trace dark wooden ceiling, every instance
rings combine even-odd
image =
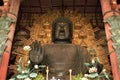
[[[91,23],[97,23],[95,24],[102,23],[102,16],[97,16],[97,14],[102,14],[100,2],[100,0],[22,0],[19,11],[18,21],[19,23],[19,19],[20,21],[23,16],[27,21],[27,23],[29,23],[31,25],[33,20],[31,16],[33,14],[42,14],[48,12],[48,10],[62,10],[60,11],[68,9],[76,11],[80,13],[87,14],[95,14],[92,19],[94,19],[90,21],[96,20],[95,21]],[[3,0],[0,0],[1,5],[3,5]],[[23,15],[23,14],[27,14],[28,15]],[[101,17],[100,19],[99,17],[100,17]],[[99,22],[100,20],[101,22]]]
[[[101,13],[101,8],[99,0],[23,0],[21,4],[20,11],[21,9],[22,13],[44,13],[48,10],[61,9],[59,10],[69,9],[76,10],[81,13]]]
[[[76,11],[79,13],[86,14],[94,14],[94,15],[91,20],[91,23],[97,25],[100,23],[100,24],[102,23],[103,25],[102,14],[100,2],[100,0],[22,0],[19,11],[18,22],[20,21],[23,16],[27,21],[28,25],[32,25],[33,21],[34,21],[31,16],[33,15],[31,14],[42,14],[48,12],[48,10],[59,10],[63,11],[67,9],[71,10]],[[101,14],[101,16],[97,16],[97,14]],[[27,14],[28,15],[23,15],[23,14]]]
[[[100,0],[22,0],[21,6],[20,9],[23,13],[45,13],[49,8],[49,10],[60,9],[70,9],[79,11],[81,13],[101,13],[101,9]],[[3,0],[0,0],[0,6],[4,5],[3,4]],[[117,0],[117,3],[120,4],[120,0]]]

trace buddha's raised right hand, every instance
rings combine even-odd
[[[40,64],[40,62],[41,62],[43,58],[42,47],[39,41],[36,41],[32,43],[30,53],[29,51],[29,55],[31,62],[33,62],[35,64]]]

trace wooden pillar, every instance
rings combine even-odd
[[[0,80],[8,80],[6,79],[8,66],[10,55],[12,44],[13,39],[16,25],[16,23],[12,23],[10,26],[10,30],[8,34],[7,46],[3,54],[2,61],[0,67]],[[7,7],[4,5],[5,7],[0,7],[2,8],[1,9],[5,10],[5,8],[6,7],[8,10],[8,15],[7,13],[7,15],[11,18],[15,20],[17,20],[18,10],[19,12],[20,1],[22,0],[9,0],[10,5],[9,9],[7,8],[9,7]]]
[[[107,37],[108,43],[108,49],[109,53],[111,53],[110,55],[110,59],[112,68],[113,79],[116,80],[120,80],[120,73],[119,72],[117,60],[117,56],[115,52],[113,52],[114,50],[113,45],[112,47],[113,42],[114,41],[110,40],[112,33],[111,35],[110,29],[110,25],[107,23],[105,23],[106,39]],[[115,3],[116,5],[116,0],[113,0],[114,1],[112,2],[109,1],[113,1],[111,0],[100,0],[102,9],[103,17],[103,19],[106,19],[110,17],[115,14],[118,15],[120,15],[116,12],[111,11],[111,10],[115,10],[116,7]],[[112,4],[114,5],[111,5]]]

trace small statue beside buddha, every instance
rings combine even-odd
[[[49,76],[50,80],[54,75],[57,79],[58,78],[61,80],[69,80],[69,69],[73,70],[72,71],[72,75],[76,75],[80,73],[84,73],[83,74],[87,72],[87,67],[83,64],[86,62],[90,62],[90,55],[85,47],[80,46],[78,45],[72,44],[73,29],[73,25],[71,20],[69,18],[63,17],[59,17],[53,21],[52,28],[52,39],[53,43],[52,44],[48,44],[43,46],[41,46],[40,42],[36,41],[31,44],[31,51],[29,52],[31,63],[32,61],[32,65],[41,65],[41,64],[45,65],[49,67]]]

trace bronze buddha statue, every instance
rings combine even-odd
[[[86,70],[86,66],[84,66],[85,61],[86,62],[89,62],[90,60],[90,55],[87,51],[87,49],[78,45],[72,44],[72,42],[73,28],[72,23],[68,18],[64,17],[60,17],[58,18],[53,21],[52,30],[52,41],[55,43],[51,44],[48,44],[44,46],[41,46],[38,41],[33,42],[31,46],[32,50],[30,52],[30,59],[32,63],[40,65],[38,64],[44,64],[48,66],[49,68],[50,76],[54,76],[60,78],[62,80],[69,80],[69,78],[67,78],[67,74],[69,77],[69,69],[72,69],[72,74],[75,75],[76,75],[80,73],[85,73],[87,69]]]

